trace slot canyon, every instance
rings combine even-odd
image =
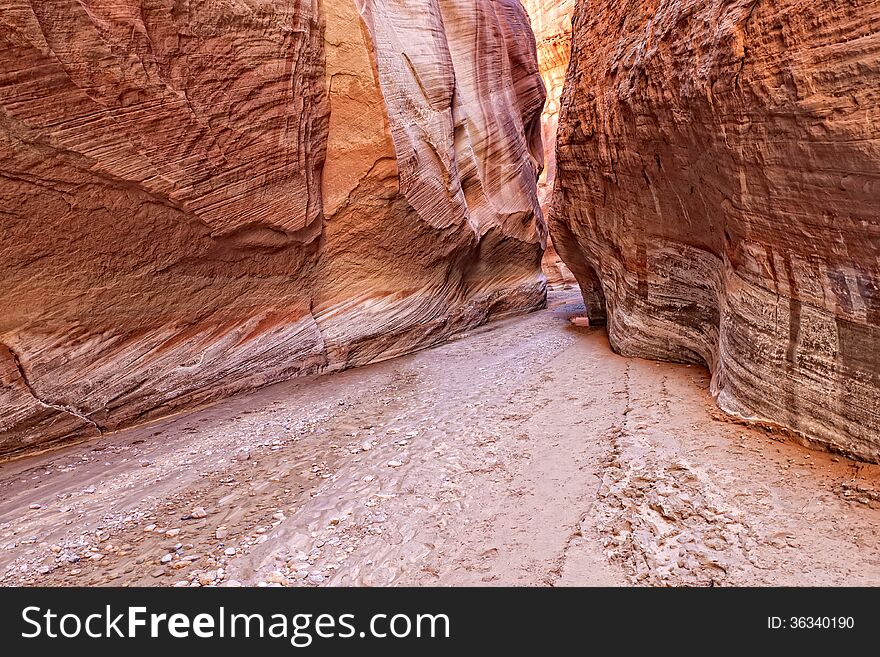
[[[0,584],[38,586],[827,586],[880,584],[880,5],[870,0],[422,0],[0,0]]]

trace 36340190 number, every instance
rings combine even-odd
[[[853,629],[855,624],[854,617],[848,616],[833,616],[805,617],[795,616],[786,618],[775,616],[770,616],[767,621],[769,629]]]

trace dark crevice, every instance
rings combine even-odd
[[[105,431],[93,420],[82,412],[64,405],[54,403],[44,400],[34,387],[29,378],[17,352],[13,348],[8,345],[4,345],[9,352],[16,367],[20,377],[23,383],[33,398],[39,403],[45,406],[70,415],[75,417],[85,422],[95,428],[99,435],[103,436]]]

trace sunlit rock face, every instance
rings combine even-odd
[[[530,17],[533,30],[535,34],[540,72],[547,91],[547,100],[542,117],[542,126],[546,155],[545,167],[539,182],[539,195],[542,202],[548,201],[552,190],[556,172],[555,147],[561,97],[571,54],[572,18],[575,6],[575,0],[522,0]]]
[[[712,390],[723,410],[746,418],[771,421],[825,445],[873,461],[880,460],[880,98],[880,5],[872,1],[758,0],[656,2],[596,0],[578,3],[574,21],[573,63],[562,99],[555,199],[551,231],[557,249],[578,278],[593,319],[607,318],[612,346],[623,354],[707,364],[713,372]]]
[[[542,131],[545,148],[545,168],[539,180],[539,199],[546,216],[550,211],[551,194],[556,172],[555,148],[560,102],[571,51],[571,20],[576,0],[523,0],[523,4],[529,14],[536,39],[539,69],[547,91],[547,100],[542,117]],[[543,256],[542,267],[550,284],[558,285],[576,282],[573,275],[557,253],[551,241]]]
[[[419,349],[499,315],[543,306],[546,286],[539,265],[546,233],[534,183],[544,161],[539,123],[544,94],[527,15],[516,0],[429,0],[419,4],[374,0],[190,0],[88,0],[0,0],[0,365],[0,454],[16,453],[111,430],[297,375],[355,366]]]

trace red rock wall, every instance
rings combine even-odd
[[[712,390],[720,406],[734,415],[778,423],[820,443],[872,461],[880,461],[880,30],[880,4],[873,1],[787,0],[638,0],[578,2],[574,26],[573,65],[562,101],[556,186],[551,232],[558,251],[577,276],[594,320],[607,315],[612,346],[623,354],[707,364],[713,371]]]
[[[349,367],[419,349],[500,313],[534,310],[545,302],[539,263],[546,233],[534,183],[542,161],[539,114],[544,99],[531,34],[522,6],[510,0],[431,0],[418,6],[374,0],[254,0],[156,0],[0,0],[0,368],[0,454],[14,453],[114,429],[299,374]]]

